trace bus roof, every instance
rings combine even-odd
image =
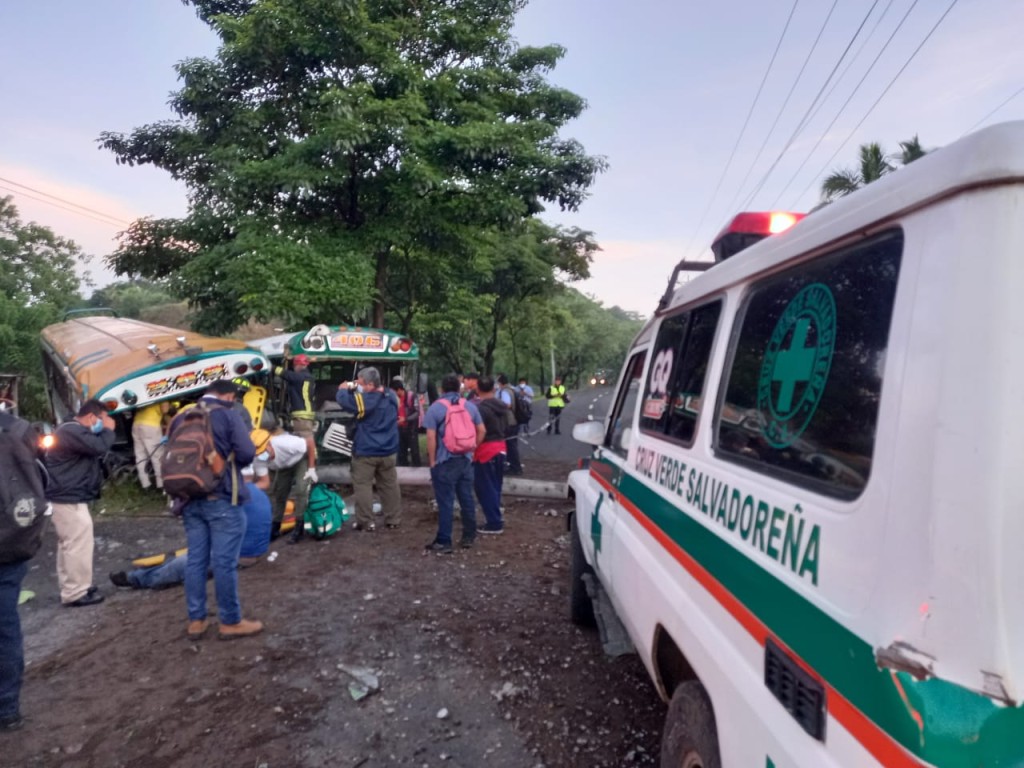
[[[41,331],[41,341],[45,351],[57,360],[76,383],[83,398],[105,399],[111,386],[134,379],[136,387],[145,389],[135,393],[138,404],[163,399],[203,388],[215,379],[256,372],[268,365],[265,356],[242,341],[207,336],[132,319],[104,316],[81,316],[48,326]],[[226,364],[225,354],[239,358]]]

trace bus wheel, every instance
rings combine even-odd
[[[570,530],[571,546],[570,579],[570,618],[575,625],[592,628],[596,625],[593,605],[582,577],[586,574],[593,574],[593,570],[585,559],[577,528],[577,519],[575,513],[572,518]]]
[[[660,768],[721,768],[715,719],[711,702],[702,684],[697,679],[680,683],[672,697],[666,717],[661,746]]]

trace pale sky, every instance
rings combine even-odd
[[[739,210],[784,209],[806,211],[816,203],[821,179],[833,168],[854,165],[858,143],[877,140],[891,153],[916,133],[926,147],[939,147],[982,125],[1024,118],[1024,82],[1024,2],[1017,0],[799,0],[770,72],[769,64],[794,4],[792,0],[533,0],[519,19],[516,35],[522,44],[561,43],[568,53],[548,79],[585,97],[590,108],[563,132],[611,164],[577,214],[545,213],[547,220],[593,231],[603,250],[595,258],[592,278],[576,286],[604,303],[649,315],[679,258],[703,258],[716,232]],[[217,39],[180,0],[5,0],[0,6],[0,195],[12,194],[24,220],[34,220],[75,241],[96,258],[91,269],[99,285],[111,280],[98,261],[114,248],[114,235],[137,216],[182,216],[186,209],[184,189],[159,170],[121,167],[95,143],[102,130],[123,131],[173,117],[166,102],[177,86],[173,65],[184,58],[213,55]],[[40,192],[92,209],[89,218],[30,198]],[[911,61],[910,56],[953,2],[953,9]],[[817,93],[824,95],[819,109],[810,109]],[[750,112],[763,78],[764,89]],[[793,135],[806,114],[805,129]]]

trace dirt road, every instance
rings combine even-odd
[[[447,556],[420,554],[435,530],[427,488],[404,492],[405,521],[399,530],[359,533],[347,528],[329,542],[272,543],[277,558],[241,572],[240,587],[245,614],[264,620],[268,629],[258,637],[232,642],[186,640],[184,599],[180,587],[160,592],[115,590],[105,576],[139,554],[166,551],[183,542],[179,521],[165,517],[125,518],[109,507],[97,520],[97,582],[109,597],[102,606],[63,609],[57,600],[52,531],[25,584],[38,595],[22,607],[29,663],[22,704],[28,723],[22,731],[0,736],[0,766],[77,768],[226,766],[280,768],[295,766],[494,766],[498,768],[654,765],[664,710],[636,655],[607,660],[594,633],[580,631],[567,622],[567,503],[507,498],[507,530],[503,536],[479,538],[476,547]],[[566,463],[528,461],[528,474],[541,479],[565,479]],[[361,698],[360,677],[371,683],[380,686]]]

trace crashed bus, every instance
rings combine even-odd
[[[46,390],[54,422],[58,423],[72,417],[84,401],[94,399],[102,401],[116,423],[116,438],[113,453],[126,459],[131,456],[131,417],[137,408],[165,401],[183,403],[197,400],[209,384],[218,379],[240,377],[251,378],[266,371],[269,362],[261,352],[238,340],[212,337],[122,317],[107,308],[66,312],[61,322],[45,327],[40,334]]]
[[[367,366],[377,367],[384,385],[388,385],[394,377],[400,377],[424,399],[426,380],[417,381],[416,365],[419,359],[419,348],[407,335],[389,330],[357,326],[329,326],[321,324],[304,331],[279,335],[251,341],[270,361],[273,368],[268,387],[269,408],[283,425],[290,426],[290,416],[286,383],[280,375],[297,355],[305,355],[309,360],[309,370],[315,381],[310,398],[316,422],[316,443],[320,454],[319,463],[346,461],[350,458],[355,417],[341,411],[334,398],[340,382],[354,380],[359,370]]]

